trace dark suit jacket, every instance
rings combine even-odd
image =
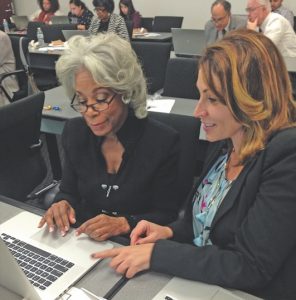
[[[76,210],[78,221],[82,222],[101,213],[117,213],[121,215],[132,215],[135,221],[146,219],[163,224],[167,224],[175,220],[178,212],[177,185],[177,172],[179,149],[179,134],[171,128],[154,120],[147,118],[140,120],[130,114],[124,124],[116,134],[125,149],[120,167],[117,174],[112,175],[107,173],[105,160],[101,152],[102,137],[98,137],[93,134],[82,118],[75,118],[68,121],[65,126],[62,138],[63,146],[65,153],[65,160],[60,190],[55,199],[57,201],[67,199]]]
[[[242,171],[225,197],[214,218],[210,238],[213,245],[202,247],[193,246],[192,211],[192,201],[189,201],[185,217],[171,225],[174,233],[174,240],[183,242],[183,244],[170,240],[162,240],[157,242],[153,251],[151,263],[152,270],[203,282],[219,285],[223,287],[243,290],[255,295],[268,299],[295,299],[296,295],[296,152],[296,128],[290,128],[279,132],[270,139],[265,149],[261,151],[247,163]],[[205,176],[221,152],[222,143],[215,143],[207,161],[201,179]]]
[[[216,28],[214,23],[210,20],[206,23],[205,28],[205,33],[206,45],[209,45],[213,43],[217,40],[218,36],[218,32]],[[246,27],[246,18],[244,18],[240,16],[231,15],[230,19],[229,30],[233,30]]]

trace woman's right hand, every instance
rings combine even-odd
[[[148,243],[153,243],[160,239],[167,239],[172,237],[173,233],[172,229],[166,226],[157,225],[157,224],[143,220],[141,220],[133,230],[130,235],[131,243],[129,244],[134,245],[136,245]]]
[[[46,223],[49,231],[49,232],[53,232],[55,229],[55,227],[57,227],[63,237],[70,229],[70,224],[72,224],[76,223],[75,212],[75,211],[69,203],[69,202],[65,200],[62,200],[58,202],[51,205],[51,206],[46,212],[43,216],[38,225],[38,228],[42,228]]]

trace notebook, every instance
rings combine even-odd
[[[235,293],[215,285],[210,285],[203,283],[184,279],[175,277],[169,281],[152,300],[259,300],[260,298],[254,296],[240,291],[235,291]]]
[[[51,23],[54,24],[69,24],[70,22],[68,16],[53,16],[51,20]]]
[[[17,16],[13,15],[12,17],[11,15],[11,20],[15,25],[17,30],[23,30],[27,29],[29,21],[29,18],[26,16]]]
[[[90,34],[88,30],[62,30],[62,32],[64,36],[66,41],[67,41],[73,36],[78,35],[87,36],[85,37],[90,36]]]
[[[204,30],[191,29],[173,28],[172,29],[172,39],[175,55],[181,57],[192,57],[201,56],[206,46],[204,34]]]
[[[97,264],[99,260],[91,259],[90,253],[112,248],[114,246],[109,242],[97,242],[84,235],[76,237],[73,228],[65,237],[61,237],[59,232],[49,233],[47,229],[39,229],[37,226],[40,220],[40,216],[24,211],[0,225],[0,235],[4,243],[0,240],[0,257],[1,261],[0,276],[0,292],[6,293],[10,293],[24,297],[31,300],[39,299],[50,300],[56,299],[63,294],[88,271]],[[16,260],[15,261],[7,250],[9,248]],[[23,277],[25,273],[28,277]],[[13,298],[4,298],[7,299],[15,299]],[[31,298],[27,296],[31,294]]]

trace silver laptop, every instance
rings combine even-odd
[[[245,293],[241,291],[230,291],[215,285],[211,285],[200,282],[193,281],[175,277],[169,281],[152,300],[201,300],[257,300],[261,299],[252,295]]]
[[[90,36],[90,34],[88,30],[62,30],[62,32],[64,36],[66,41],[67,41],[73,36],[77,35],[81,35],[86,37]]]
[[[173,28],[172,29],[172,39],[175,55],[181,57],[194,57],[201,56],[206,46],[206,44],[204,34],[204,30],[191,29]]]
[[[53,16],[51,20],[51,23],[54,24],[69,24],[70,22],[68,16]]]
[[[97,242],[84,235],[76,237],[73,228],[65,237],[61,237],[59,233],[49,233],[47,229],[38,229],[37,226],[40,220],[40,216],[24,211],[0,225],[0,235],[6,246],[1,243],[0,252],[1,267],[0,270],[0,291],[6,290],[7,294],[13,293],[27,299],[33,300],[38,299],[52,300],[57,298],[64,293],[88,271],[98,263],[98,260],[90,258],[91,253],[111,248],[114,246],[109,242]],[[6,248],[10,249],[18,264],[9,256]],[[17,278],[21,283],[15,282]],[[24,273],[28,276],[24,279]],[[5,299],[15,299],[13,298],[2,298]],[[4,262],[7,266],[5,269]],[[27,296],[31,294],[31,298]]]
[[[13,15],[12,17],[11,15],[11,23],[12,21],[15,25],[17,30],[23,30],[27,29],[29,21],[29,18],[26,16],[17,16]]]

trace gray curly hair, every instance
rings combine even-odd
[[[122,95],[122,101],[133,109],[136,117],[140,119],[147,116],[146,100],[147,98],[147,87],[143,72],[136,55],[132,49],[130,43],[124,40],[114,33],[109,33],[105,34],[100,34],[91,37],[75,36],[70,39],[68,43],[68,47],[56,63],[56,72],[60,82],[64,87],[69,98],[73,97],[75,90],[75,75],[82,69],[89,71],[95,81],[102,86],[110,88]]]

